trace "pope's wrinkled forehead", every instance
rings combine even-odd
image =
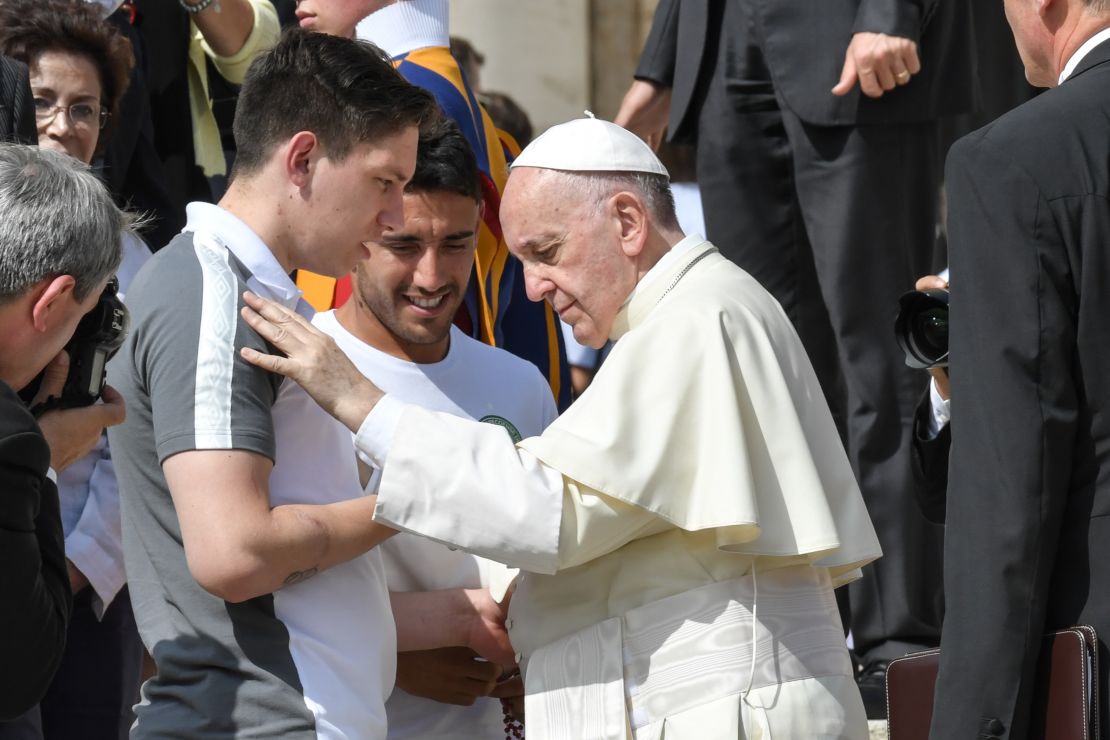
[[[503,194],[500,212],[500,220],[506,243],[515,254],[521,249],[526,249],[565,233],[568,222],[577,217],[581,204],[572,197],[574,180],[580,179],[570,173],[559,173],[549,170],[527,167],[512,169]]]

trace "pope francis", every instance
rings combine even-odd
[[[699,236],[684,236],[677,224],[666,170],[645,143],[613,124],[587,117],[552,128],[525,149],[512,167],[500,213],[507,244],[523,265],[529,298],[549,301],[582,343],[597,347],[610,338],[616,344],[590,387],[543,435],[516,442],[502,428],[420,409],[385,395],[353,367],[331,341],[291,311],[247,293],[246,321],[287,357],[243,351],[245,360],[295,379],[326,409],[353,431],[359,457],[382,471],[375,520],[523,569],[506,622],[525,676],[527,734],[535,740],[802,738],[867,738],[867,728],[832,590],[858,576],[860,567],[880,556],[880,549],[816,377],[785,313],[762,287]]]

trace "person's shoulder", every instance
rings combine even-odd
[[[141,314],[145,305],[197,305],[206,286],[216,290],[223,290],[222,286],[230,280],[245,284],[251,274],[228,249],[218,244],[196,239],[194,233],[186,231],[180,233],[163,248],[154,253],[136,274],[128,291],[128,306]]]
[[[948,153],[948,167],[971,169],[988,176],[993,167],[1012,166],[1040,183],[1047,198],[1068,194],[1079,174],[1090,172],[1092,167],[1106,169],[1106,156],[1110,151],[1110,142],[1105,134],[1105,122],[1110,115],[1110,63],[1105,63],[1080,74],[1056,88],[1049,89],[954,143]]]
[[[200,276],[198,261],[191,232],[182,232],[173,238],[167,245],[150,256],[135,275],[128,291],[133,301],[141,296],[148,300],[172,300],[178,298],[182,287],[186,287],[189,281]]]

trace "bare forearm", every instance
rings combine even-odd
[[[193,573],[205,588],[229,601],[238,602],[273,592],[308,579],[320,572],[355,558],[392,536],[397,531],[372,521],[374,497],[362,498],[325,505],[282,505],[271,510],[267,522],[252,535],[245,537],[235,553],[229,555],[225,573]]]
[[[254,26],[254,12],[248,0],[214,0],[206,9],[191,16],[213,52],[226,58],[233,56],[241,51]],[[185,0],[190,4],[197,4],[200,0]]]
[[[392,609],[397,628],[397,650],[403,652],[466,645],[469,620],[473,619],[474,609],[464,590],[460,588],[425,592],[394,592],[390,593]]]

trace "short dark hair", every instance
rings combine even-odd
[[[14,58],[31,68],[42,53],[53,51],[67,52],[87,56],[97,69],[102,87],[102,105],[114,118],[129,84],[134,57],[129,40],[101,17],[99,5],[79,0],[1,0],[0,5],[0,53]],[[107,130],[99,136],[98,151],[108,142]]]
[[[405,192],[420,192],[443,191],[465,196],[481,204],[482,198],[481,176],[473,150],[455,122],[443,117],[423,132],[419,141],[415,171],[413,176],[406,186]]]
[[[357,144],[391,136],[410,126],[425,127],[439,115],[437,103],[429,93],[407,82],[395,69],[387,56],[373,44],[292,28],[286,31],[276,46],[258,56],[250,66],[240,91],[233,127],[237,150],[233,176],[258,171],[279,144],[301,131],[312,131],[333,160],[343,160]]]

